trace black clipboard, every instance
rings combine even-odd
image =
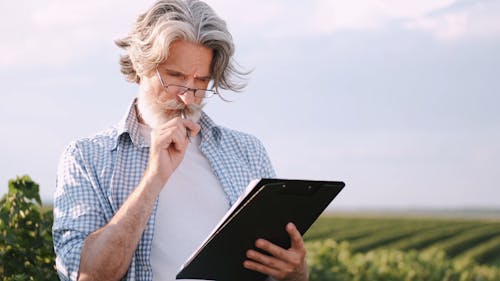
[[[259,238],[264,238],[284,248],[290,248],[290,239],[285,227],[288,222],[293,222],[299,231],[303,235],[331,202],[345,186],[344,182],[330,181],[318,181],[263,178],[250,183],[246,191],[228,212],[211,234],[184,264],[175,279],[195,279],[225,281],[253,281],[264,280],[266,276],[257,272],[249,270],[243,267],[243,262],[246,258],[246,250],[255,248],[254,243]]]

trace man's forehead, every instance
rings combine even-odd
[[[179,72],[180,74],[202,76],[210,76],[213,56],[213,51],[212,49],[200,44],[182,40],[180,41],[175,41],[170,45],[168,57],[161,65],[164,65],[166,69]]]
[[[206,71],[196,71],[196,70],[192,73],[185,72],[183,71],[179,68],[174,65],[171,65],[165,64],[163,68],[163,69],[167,74],[174,75],[188,76],[192,76],[196,78],[209,78],[211,77],[210,72],[209,70],[207,74]]]

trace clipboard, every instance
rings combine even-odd
[[[303,235],[343,188],[346,184],[336,181],[322,181],[279,179],[263,178],[251,182],[244,193],[201,245],[184,264],[175,279],[195,279],[225,281],[254,281],[263,280],[268,276],[243,268],[243,262],[246,258],[246,250],[255,248],[254,243],[259,238],[263,238],[286,249],[290,248],[290,239],[285,227],[288,222],[293,222],[299,231]]]

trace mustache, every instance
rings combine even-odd
[[[186,116],[198,116],[203,108],[205,104],[191,104],[187,105],[176,100],[169,100],[158,104],[160,108],[164,111],[179,111],[179,115],[182,110]]]

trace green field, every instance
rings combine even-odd
[[[352,253],[365,253],[373,250],[384,249],[393,249],[407,252],[413,250],[418,252],[443,251],[447,258],[455,260],[466,259],[472,260],[478,264],[496,267],[500,267],[500,220],[490,219],[468,219],[429,217],[425,218],[411,217],[352,215],[323,215],[314,224],[304,237],[307,242],[320,241],[328,239],[332,239],[338,242],[343,241],[348,241]]]

